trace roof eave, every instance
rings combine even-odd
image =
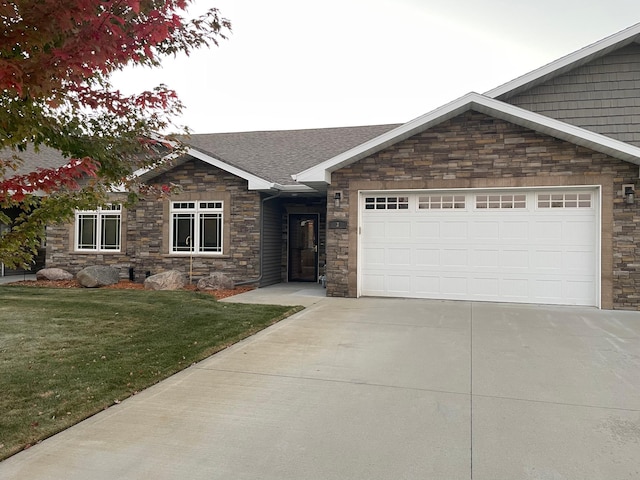
[[[220,160],[197,149],[187,146],[186,150],[181,150],[178,155],[170,154],[164,157],[166,161],[164,166],[152,169],[141,169],[132,174],[143,181],[147,181],[174,168],[182,163],[187,159],[186,155],[195,158],[248,181],[248,189],[255,191],[271,192],[277,189],[276,184]]]
[[[543,82],[574,69],[591,61],[634,42],[640,33],[640,23],[639,23],[565,56],[546,65],[486,92],[484,96],[503,99],[508,98]]]

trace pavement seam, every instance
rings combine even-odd
[[[469,354],[470,370],[469,374],[470,382],[469,388],[470,394],[469,402],[470,402],[470,475],[470,480],[473,480],[473,312],[473,303],[470,303],[469,333]]]
[[[296,379],[330,383],[335,383],[387,388],[393,389],[436,393],[449,394],[453,395],[468,396],[469,393],[450,391],[444,390],[412,387],[374,383],[363,381],[354,381],[314,377],[300,376],[294,375],[276,374],[236,370],[223,369],[207,367],[197,367],[202,370],[258,376],[280,378]]]
[[[522,402],[528,402],[542,404],[564,406],[586,408],[593,409],[610,410],[632,412],[640,412],[640,409],[617,407],[604,406],[584,404],[564,402],[558,402],[546,400],[528,399],[513,397],[495,395],[473,394],[473,396],[482,398],[493,399],[508,400]]]

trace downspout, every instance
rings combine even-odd
[[[263,276],[263,264],[264,242],[264,206],[267,201],[274,199],[280,196],[282,192],[278,191],[276,194],[265,198],[261,200],[260,219],[260,242],[259,265],[259,275],[257,278],[243,281],[241,282],[235,282],[235,286],[240,286],[258,283],[262,280]]]

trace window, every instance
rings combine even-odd
[[[75,234],[76,242],[76,250],[89,251],[120,251],[121,245],[121,213],[122,207],[118,204],[111,204],[89,211],[80,211],[76,212],[76,230]]]
[[[394,196],[392,197],[365,197],[365,209],[370,210],[376,209],[377,210],[408,210],[408,197],[398,197]]]
[[[497,194],[495,195],[476,195],[476,209],[517,209],[526,208],[526,194]]]
[[[177,201],[171,203],[171,253],[188,253],[193,252],[201,254],[222,254],[223,203],[219,201]]]
[[[555,193],[553,194],[538,194],[537,201],[538,208],[591,208],[591,193]]]
[[[421,209],[465,209],[465,195],[429,195],[427,196],[418,196],[418,208]]]

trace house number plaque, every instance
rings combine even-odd
[[[347,221],[339,220],[331,220],[333,221],[329,221],[329,229],[346,229],[348,225]]]

